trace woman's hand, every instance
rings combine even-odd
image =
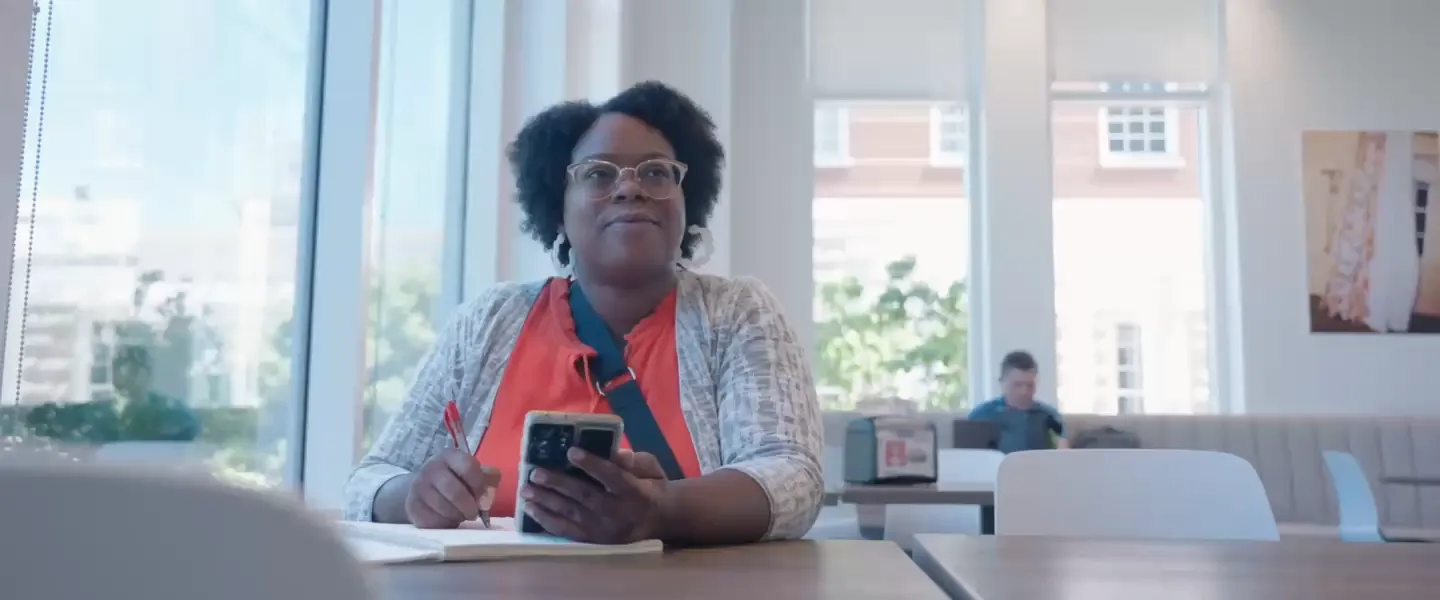
[[[410,481],[404,505],[407,520],[418,528],[440,529],[457,527],[461,522],[476,519],[482,507],[488,509],[487,498],[493,498],[493,489],[499,482],[499,471],[482,466],[472,455],[457,450],[447,449],[427,460]]]
[[[583,542],[609,544],[620,544],[661,537],[666,515],[667,480],[663,469],[653,455],[622,450],[610,461],[572,447],[568,454],[570,461],[595,479],[599,485],[552,470],[536,469],[520,491],[525,500],[526,512],[549,533]]]

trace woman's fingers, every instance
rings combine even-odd
[[[619,449],[611,461],[628,471],[633,471],[635,452],[627,449]]]
[[[535,504],[540,505],[550,512],[571,522],[578,526],[595,522],[600,518],[598,507],[579,501],[545,485],[528,484],[521,488],[521,494],[527,501],[526,505]]]
[[[667,474],[654,455],[646,452],[633,453],[629,464],[626,468],[630,473],[637,477],[644,479],[668,479]]]
[[[418,527],[426,528],[449,527],[466,519],[455,505],[437,489],[432,487],[427,490],[422,490],[415,496],[421,507],[437,517],[435,520],[426,520],[422,523],[412,517],[412,521]]]
[[[479,498],[485,494],[486,490],[498,485],[500,476],[499,471],[495,469],[481,465],[472,455],[457,451],[446,451],[443,457],[444,464],[465,486],[474,498]]]
[[[583,505],[590,506],[595,506],[602,501],[607,493],[604,488],[594,482],[567,475],[561,472],[537,468],[531,472],[530,482],[537,485],[557,492]]]
[[[571,448],[568,453],[568,457],[573,464],[583,470],[597,481],[613,494],[621,496],[636,494],[639,490],[636,479],[625,469],[615,462],[583,451],[577,448]],[[639,454],[635,454],[635,460],[639,460]]]
[[[538,502],[530,501],[525,504],[525,513],[535,520],[544,530],[550,534],[578,541],[589,541],[585,536],[583,530],[579,524],[567,518],[560,513],[549,508],[545,505]]]
[[[433,482],[435,489],[453,509],[459,519],[464,520],[470,520],[478,517],[479,507],[478,498],[460,477],[450,472],[437,474]]]

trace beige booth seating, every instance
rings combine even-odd
[[[1419,537],[1440,537],[1440,486],[1381,483],[1382,476],[1416,477],[1440,479],[1440,418],[1373,417],[1369,416],[1129,416],[1067,415],[1067,427],[1072,433],[1106,425],[1138,434],[1144,447],[1216,450],[1235,454],[1251,462],[1262,479],[1277,519],[1283,524],[1281,533],[1333,535],[1337,517],[1335,498],[1321,455],[1326,449],[1352,453],[1365,468],[1378,502],[1382,522],[1390,534]],[[857,413],[827,413],[825,417],[827,445],[842,445],[844,424]],[[919,416],[936,423],[942,448],[951,445],[951,421],[964,416],[951,413],[926,413]]]

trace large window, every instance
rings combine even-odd
[[[0,422],[11,432],[89,446],[131,441],[177,442],[177,453],[200,455],[231,481],[268,486],[281,481],[293,411],[288,351],[295,287],[312,4],[309,0],[269,0],[254,2],[115,2],[108,0],[69,0],[51,13],[43,1],[33,66],[12,294]]]
[[[1143,120],[1139,150],[1174,154],[1178,162],[1133,169],[1105,170],[1106,149],[1116,142],[1106,134],[1114,129],[1113,108],[1078,102],[1055,102],[1053,110],[1054,170],[1054,246],[1057,329],[1096,331],[1090,338],[1066,338],[1056,344],[1064,371],[1058,399],[1062,409],[1079,412],[1178,413],[1213,412],[1210,400],[1206,251],[1206,204],[1200,184],[1202,158],[1197,142],[1202,110],[1192,105],[1175,104],[1124,108],[1125,116]]]
[[[849,150],[854,164],[842,169],[817,168],[814,204],[814,275],[817,287],[815,312],[818,338],[817,377],[827,408],[884,410],[963,409],[970,405],[969,378],[969,211],[962,169],[932,170],[932,114],[939,108],[924,102],[852,103],[842,107],[849,116]]]
[[[451,135],[464,133],[449,124],[458,70],[452,23],[460,17],[452,13],[455,2],[417,3],[404,0],[383,0],[379,40],[379,70],[369,248],[369,275],[372,282],[367,303],[369,318],[366,340],[366,381],[363,427],[366,447],[399,407],[422,360],[434,341],[436,330],[454,304],[442,301],[442,290],[447,208],[457,191],[452,185]]]

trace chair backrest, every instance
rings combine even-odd
[[[1098,449],[1090,450],[1025,451],[1008,455],[1000,467],[995,500],[997,534],[1147,539],[1279,540],[1279,533],[1265,490],[1253,466],[1237,456],[1217,452],[1189,450]]]
[[[1005,455],[997,450],[983,449],[946,448],[938,451],[938,480],[943,481],[972,482],[987,482],[994,483]]]
[[[1380,526],[1380,519],[1376,501],[1363,468],[1355,457],[1348,453],[1336,451],[1323,451],[1323,457],[1335,494],[1339,516],[1339,535],[1342,540],[1353,542],[1385,542]]]
[[[274,494],[232,487],[207,479],[89,464],[56,465],[0,462],[0,578],[8,598],[104,598],[108,600],[252,600],[258,598],[304,598],[308,600],[364,599],[373,597],[363,569],[330,526],[304,510],[297,501]]]
[[[138,441],[103,443],[93,453],[93,460],[99,463],[166,467],[193,468],[203,467],[205,461],[214,451],[208,445],[194,442]]]

